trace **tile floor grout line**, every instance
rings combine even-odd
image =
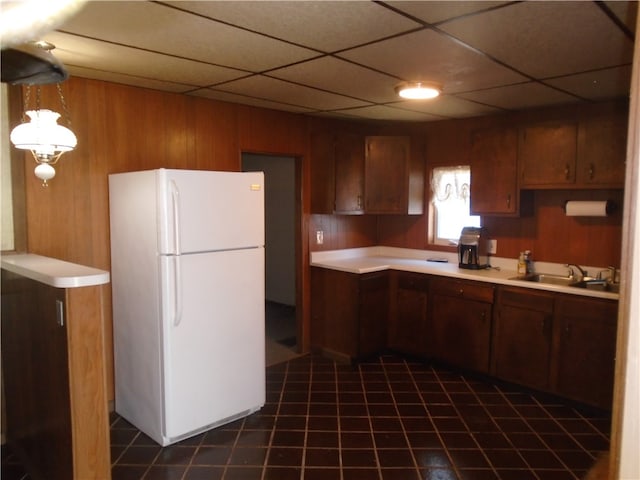
[[[379,456],[376,439],[374,433],[370,410],[367,398],[367,394],[366,383],[363,374],[362,365],[358,363],[357,367],[360,379],[360,383],[361,387],[366,410],[367,414],[367,418],[369,425],[369,432],[371,439],[373,447],[379,479],[383,480],[384,478],[382,471],[382,467]]]

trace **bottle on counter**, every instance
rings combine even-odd
[[[526,275],[527,271],[527,265],[525,259],[525,252],[520,252],[518,260],[517,269],[517,274],[520,275]]]
[[[525,270],[526,274],[530,274],[534,273],[532,257],[531,251],[529,250],[525,250],[524,253]]]

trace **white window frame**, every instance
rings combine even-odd
[[[456,166],[440,166],[432,168],[430,185],[431,191],[429,234],[430,242],[436,245],[457,246],[462,226],[481,226],[481,216],[469,215],[470,201],[470,165],[458,165]],[[458,212],[453,208],[447,210],[447,219],[450,223],[452,214],[457,215],[455,226],[451,227],[448,232],[441,232],[439,228],[440,224],[445,218],[439,210],[439,206],[448,200],[457,202]],[[464,208],[465,205],[467,214],[460,217],[460,207]],[[443,176],[447,183],[442,185]],[[444,233],[449,233],[445,236],[440,236]]]

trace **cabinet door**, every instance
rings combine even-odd
[[[334,159],[335,149],[333,132],[326,131],[316,131],[311,134],[310,147],[310,154],[311,158],[310,167],[310,176],[312,184],[311,191],[311,213],[318,214],[332,214],[334,210],[335,196]]]
[[[457,366],[485,373],[489,371],[489,353],[491,322],[491,304],[444,295],[437,294],[432,296],[432,309],[428,343],[430,353],[436,358]]]
[[[521,180],[520,187],[535,187],[539,188],[564,186],[574,184],[576,175],[577,124],[573,123],[550,123],[528,126],[522,129],[519,135],[519,151]]]
[[[394,295],[394,302],[393,317],[389,319],[388,346],[397,351],[413,355],[427,356],[427,345],[428,327],[427,323],[428,289],[428,275],[397,272],[397,284]]]
[[[398,137],[378,136],[366,138],[365,179],[365,193],[366,199],[365,208],[368,213],[407,213],[408,189],[408,166],[410,150],[410,141],[408,137]]]
[[[603,114],[597,116],[585,118],[580,125],[578,148],[578,159],[577,182],[590,188],[599,187],[622,188],[624,187],[627,133],[627,111]]]
[[[387,272],[362,275],[359,284],[359,324],[358,357],[362,358],[380,353],[384,348],[386,344],[387,321],[389,306],[389,281]]]
[[[57,314],[59,307],[65,308],[65,291],[2,270],[2,346],[3,376],[7,417],[5,426],[7,438],[15,453],[25,460],[34,478],[58,479],[63,480],[73,478],[71,407],[66,316],[61,326]]]
[[[364,178],[365,158],[364,137],[356,134],[338,134],[335,139],[334,159],[335,163],[335,213],[352,214],[360,214],[364,212]]]
[[[551,348],[551,337],[553,306],[553,297],[549,295],[514,289],[500,290],[498,297],[498,307],[494,329],[493,346],[492,373],[499,378],[535,388],[547,389],[548,385]]]
[[[573,399],[606,409],[611,409],[612,403],[615,363],[617,322],[617,302],[592,299],[564,298],[559,301],[555,320],[556,324],[555,335],[557,341],[554,359],[552,380],[554,392]]]
[[[517,153],[518,137],[516,128],[504,128],[485,130],[472,134],[471,164],[471,213],[475,215],[496,214],[514,214],[518,212],[517,163]]]

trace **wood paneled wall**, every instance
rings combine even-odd
[[[26,186],[27,251],[93,267],[110,270],[108,191],[108,173],[158,168],[180,168],[237,171],[241,168],[241,153],[245,151],[269,153],[300,157],[308,162],[308,120],[303,116],[236,105],[188,96],[166,93],[87,79],[72,78],[63,84],[63,92],[70,110],[72,128],[78,139],[78,146],[74,151],[64,154],[56,167],[57,174],[45,189],[33,174],[34,160],[25,154]],[[109,399],[113,399],[112,318],[110,286],[105,286],[106,341]],[[42,91],[42,108],[62,111],[54,86],[43,86]],[[300,182],[303,187],[299,208],[303,213],[308,211],[309,178],[304,178],[305,167]],[[308,258],[306,229],[302,237],[302,258]],[[300,296],[306,290],[302,285]]]
[[[534,260],[561,263],[574,263],[601,266],[620,266],[622,223],[622,190],[540,190],[533,193],[533,214],[519,218],[501,217],[484,217],[483,222],[492,237],[498,240],[497,256],[517,258],[519,252],[528,249],[532,251]],[[624,104],[608,103],[594,106],[571,106],[484,117],[402,126],[394,125],[379,128],[379,134],[420,136],[426,139],[425,157],[426,171],[425,206],[430,202],[429,175],[434,166],[470,164],[470,133],[477,129],[520,123],[573,118],[625,107]],[[450,247],[442,247],[429,244],[427,230],[429,218],[428,207],[423,215],[413,216],[380,215],[376,217],[375,237],[366,238],[370,243],[397,247],[456,251]],[[315,231],[309,231],[310,250],[315,251],[337,248],[364,246],[367,242],[361,234],[373,234],[374,228],[362,229],[363,221],[356,217],[329,215],[321,215],[325,244],[315,245]],[[604,218],[566,217],[562,208],[566,200],[601,200],[612,199],[620,208],[612,215]],[[346,232],[350,237],[344,238]]]
[[[32,173],[34,162],[25,155],[26,183],[27,247],[30,252],[108,270],[110,266],[108,197],[108,174],[159,167],[239,171],[242,152],[281,154],[300,158],[300,166],[297,180],[302,193],[298,200],[300,243],[298,247],[298,305],[302,306],[303,324],[308,332],[309,297],[308,292],[309,279],[308,258],[309,249],[351,248],[380,244],[412,248],[428,248],[426,232],[428,214],[417,216],[356,216],[310,215],[310,197],[315,184],[311,175],[310,134],[315,125],[327,125],[328,120],[312,120],[305,116],[126,86],[88,79],[72,78],[62,86],[71,113],[72,127],[78,138],[78,149],[64,155],[56,167],[57,174],[46,189]],[[562,193],[536,192],[536,216],[522,219],[492,219],[484,221],[497,239],[499,256],[514,256],[521,249],[530,248],[537,260],[619,265],[621,225],[620,216],[581,221],[561,215],[559,202],[566,198]],[[370,124],[363,127],[374,134],[410,134],[426,138],[426,172],[435,165],[468,163],[468,137],[473,129],[521,119],[553,119],[567,114],[566,109],[552,109],[527,113],[413,125],[392,125]],[[54,86],[44,86],[42,107],[61,111]],[[111,301],[105,301],[106,352],[112,352],[111,323]],[[109,398],[113,398],[112,358],[107,358]],[[315,231],[324,230],[324,245],[315,246]],[[110,288],[106,285],[105,298],[110,300]],[[567,199],[582,193],[569,192]]]

